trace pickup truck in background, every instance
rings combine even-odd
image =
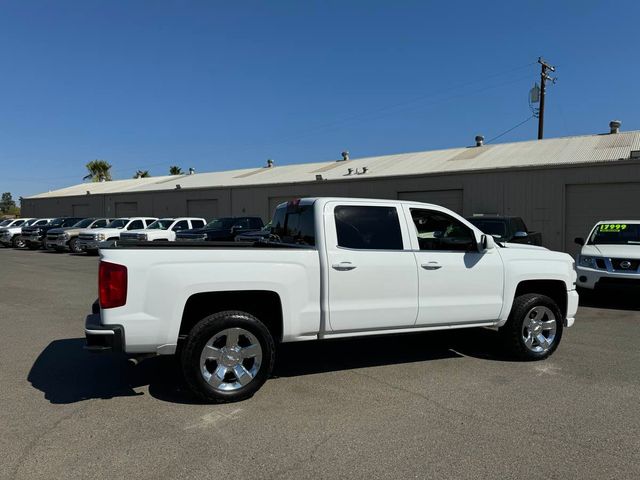
[[[21,237],[28,249],[35,250],[42,248],[45,244],[46,237],[49,231],[53,229],[69,227],[84,219],[76,217],[61,217],[54,219],[50,222],[43,225],[34,225],[22,228]]]
[[[499,242],[517,243],[542,246],[542,236],[540,232],[529,231],[521,217],[480,214],[476,214],[466,219],[474,225],[484,233],[491,235]]]
[[[181,217],[179,218],[165,218],[159,219],[150,224],[146,229],[131,230],[123,233],[119,236],[121,241],[175,241],[177,232],[198,228],[205,227],[206,222],[203,218]]]
[[[133,355],[178,354],[186,383],[201,399],[219,402],[242,400],[254,394],[270,376],[278,343],[485,326],[497,329],[510,353],[523,360],[541,360],[555,352],[565,328],[573,325],[578,303],[574,262],[570,255],[528,245],[507,244],[498,247],[492,238],[450,210],[435,205],[401,201],[336,198],[307,198],[279,205],[274,213],[272,231],[278,240],[252,243],[193,242],[121,244],[102,249],[99,270],[99,301],[85,321],[86,348],[94,352],[117,351]]]
[[[28,226],[33,223],[37,219],[29,218],[23,218],[19,219],[10,219],[0,222],[0,242],[3,246],[8,247],[12,245],[12,241],[15,236],[21,233],[22,228]]]
[[[88,229],[104,228],[112,220],[108,218],[86,218],[69,227],[59,228],[55,228],[48,231],[45,242],[46,249],[53,249],[57,251],[63,251],[68,248],[72,253],[83,253],[78,243],[79,241],[78,237],[81,231]]]
[[[100,247],[103,242],[113,242],[119,239],[122,231],[133,230],[138,230],[143,229],[158,219],[156,218],[136,217],[130,218],[118,218],[113,220],[104,227],[93,229],[90,228],[79,231],[77,247],[88,254],[97,254]]]
[[[181,241],[233,241],[238,234],[257,231],[263,228],[264,224],[260,217],[222,217],[211,221],[205,227],[181,231],[177,233],[176,240]]]

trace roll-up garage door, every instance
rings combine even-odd
[[[89,205],[87,204],[73,204],[72,207],[73,216],[76,217],[89,217]]]
[[[629,220],[640,219],[640,183],[628,183],[593,184],[585,185],[566,185],[565,194],[565,251],[573,255],[577,253],[579,248],[574,242],[575,237],[586,237],[595,223],[602,220]]]
[[[417,191],[409,192],[399,192],[397,197],[401,200],[407,200],[435,204],[449,209],[459,214],[462,214],[463,206],[463,189],[449,189],[447,190]]]
[[[138,206],[137,202],[116,202],[115,207],[116,217],[133,217],[138,215]]]
[[[218,199],[193,199],[191,200],[187,200],[187,211],[189,216],[203,218],[209,221],[213,220],[219,216],[218,209]]]

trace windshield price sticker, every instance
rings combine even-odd
[[[623,231],[628,228],[626,224],[601,224],[599,228],[600,233],[601,232],[619,232]]]

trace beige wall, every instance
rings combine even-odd
[[[216,199],[217,215],[259,215],[266,222],[270,219],[273,206],[286,199],[304,196],[344,196],[397,199],[402,192],[462,190],[462,214],[493,213],[522,216],[531,230],[542,231],[545,246],[559,250],[571,250],[572,237],[566,241],[565,194],[568,185],[640,182],[640,162],[622,161],[614,164],[555,168],[498,170],[482,172],[414,177],[373,178],[343,181],[320,181],[290,185],[272,185],[262,186],[117,194],[44,199],[28,199],[23,201],[23,214],[30,216],[72,215],[74,204],[89,202],[90,215],[114,215],[116,202],[137,202],[139,215],[168,216],[186,215],[188,199]],[[610,203],[606,211],[615,213],[619,202],[638,204],[640,192],[628,187],[621,195],[597,200]],[[583,226],[572,223],[572,231],[582,228],[587,230],[591,221],[587,214]]]

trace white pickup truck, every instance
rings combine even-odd
[[[564,328],[573,324],[578,304],[574,263],[569,255],[534,246],[515,244],[500,245],[457,214],[435,205],[401,201],[336,198],[307,198],[279,205],[274,214],[271,240],[252,243],[185,242],[118,245],[102,249],[99,270],[99,299],[84,326],[89,351],[122,351],[130,355],[179,354],[185,380],[194,393],[205,400],[221,402],[245,399],[257,391],[270,375],[277,343],[470,327],[491,327],[499,330],[512,355],[525,360],[545,359],[558,347]]]
[[[125,241],[176,241],[176,232],[204,227],[206,222],[203,218],[183,217],[178,218],[162,218],[155,221],[149,225],[144,229],[131,230],[124,232],[120,235],[120,240]]]

